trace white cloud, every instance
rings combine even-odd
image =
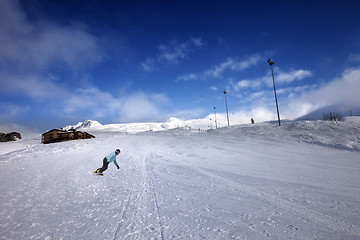
[[[360,86],[360,69],[358,68],[356,69],[349,69],[345,70],[341,76],[319,87],[319,88],[304,92],[303,92],[301,96],[295,99],[291,100],[286,109],[286,114],[291,118],[299,117],[319,108],[335,105],[339,106],[350,107],[355,107],[360,105],[360,96],[359,92]]]
[[[198,78],[200,77],[196,74],[190,73],[191,74],[187,74],[177,77],[175,81],[175,82],[186,81],[192,81],[200,79]]]
[[[262,58],[258,55],[254,55],[246,59],[239,61],[232,58],[228,58],[226,61],[207,70],[204,73],[200,74],[196,74],[192,73],[179,76],[175,81],[176,82],[182,81],[199,80],[204,80],[208,78],[221,78],[223,77],[223,73],[227,71],[235,71],[235,72],[244,70],[249,68],[257,64],[261,59]],[[238,89],[242,88],[241,84],[245,84],[245,82],[241,83],[239,83]]]
[[[353,108],[359,107],[360,103],[360,95],[358,91],[360,88],[360,68],[352,68],[344,71],[341,76],[320,86],[316,84],[293,87],[278,88],[277,90],[280,114],[281,119],[295,119],[317,109],[328,106],[341,106],[347,110]],[[247,120],[246,116],[250,114],[256,117],[255,121],[264,120],[272,120],[276,119],[276,113],[274,99],[274,94],[272,89],[264,90],[259,84],[263,85],[267,83],[269,77],[265,76],[261,78],[252,80],[244,80],[237,82],[232,82],[231,85],[234,90],[242,93],[241,101],[247,109],[253,109],[246,111],[240,110],[235,110],[234,116],[237,115],[239,120],[243,116],[242,121]],[[283,84],[287,84],[292,81],[297,81],[312,75],[311,71],[301,70],[292,70],[288,72],[281,71],[282,76],[284,76],[281,80]],[[247,89],[257,90],[256,92],[240,90]],[[258,106],[263,106],[262,111],[259,110]],[[272,86],[272,81],[269,85],[268,87]],[[252,110],[257,109],[258,111]]]
[[[269,92],[266,91],[257,91],[259,92],[255,92],[250,95],[249,100],[257,99],[262,98],[268,95],[267,93]]]
[[[283,72],[279,70],[279,72],[277,73],[273,73],[277,75],[276,76],[275,78],[277,82],[282,83],[290,83],[297,80],[301,80],[312,76],[312,72],[308,70],[304,70],[300,69],[301,70],[295,70],[288,72]]]
[[[120,104],[120,101],[116,99],[109,93],[101,90],[95,87],[89,87],[87,88],[81,88],[77,89],[73,92],[68,92],[68,95],[65,101],[64,108],[64,112],[70,114],[76,114],[76,111],[83,109],[88,109],[93,111],[93,114],[100,116],[104,116],[107,112],[110,115],[120,108],[121,106],[115,107]]]
[[[277,94],[282,95],[280,94],[287,95],[288,98],[293,98],[297,96],[298,96],[299,93],[304,93],[302,92],[306,91],[317,88],[316,87],[316,84],[312,85],[306,85],[295,87],[281,88],[277,90]]]
[[[80,68],[91,65],[101,59],[101,50],[99,49],[96,37],[86,32],[85,27],[80,24],[74,24],[70,26],[59,26],[51,22],[30,22],[25,14],[22,10],[19,1],[15,0],[4,0],[0,2],[0,44],[1,48],[0,55],[0,81],[1,87],[0,91],[6,92],[7,94],[14,93],[20,95],[25,95],[38,101],[57,99],[61,96],[67,95],[68,91],[63,86],[59,84],[54,76],[48,76],[49,69],[54,65],[67,68],[75,72]]]
[[[56,100],[61,97],[67,94],[63,86],[57,83],[55,78],[50,76],[48,77],[44,77],[40,75],[32,74],[26,74],[6,73],[0,72],[0,82],[3,88],[0,90],[8,93],[10,92],[16,95],[25,95],[34,99],[38,101],[42,101],[46,99],[52,100],[50,99]]]
[[[154,66],[155,61],[153,59],[147,58],[145,62],[140,63],[140,69],[146,72],[151,72],[155,70],[155,64]]]
[[[348,57],[348,61],[358,63],[360,63],[360,54],[352,54]]]
[[[241,111],[229,116],[230,120],[232,116],[232,122],[246,123],[250,123],[252,118],[257,122],[261,122],[271,120],[275,118],[276,116],[276,112],[275,112],[263,107],[255,107],[248,111]]]
[[[2,48],[0,52],[0,62],[2,66],[15,69],[26,69],[33,72],[45,69],[54,63],[59,63],[66,64],[67,67],[76,68],[98,61],[100,57],[100,51],[98,46],[96,37],[86,32],[84,26],[80,24],[74,24],[71,26],[59,26],[50,22],[30,22],[22,11],[19,1],[5,0],[0,1],[0,44]]]
[[[236,82],[238,83],[233,83],[233,88],[234,86],[235,91],[240,91],[240,89],[249,88],[256,89],[260,87],[262,83],[262,81],[258,79],[254,79],[256,80],[243,80]]]
[[[230,70],[231,71],[241,71],[251,67],[252,66],[256,65],[261,59],[262,58],[258,55],[254,55],[247,59],[239,61],[232,58],[229,58],[224,62],[218,65],[217,65],[206,71],[204,75],[207,77],[218,78],[223,78],[222,74],[226,71]]]
[[[103,91],[95,87],[90,87],[88,88],[78,89],[66,100],[64,109],[62,110],[67,114],[77,114],[81,115],[81,111],[85,109],[88,113],[95,117],[120,122],[135,122],[151,120],[166,120],[170,115],[162,110],[164,106],[168,106],[171,102],[169,98],[165,94],[159,93],[147,93],[140,91],[124,95],[122,93],[121,97],[117,97],[109,92]]]
[[[121,110],[121,112],[123,116],[121,117],[123,120],[131,122],[135,121],[140,121],[143,119],[147,119],[151,116],[158,115],[159,111],[157,107],[151,101],[146,95],[142,94],[135,94],[126,98],[124,102],[123,101],[123,106]]]
[[[244,89],[259,89],[263,87],[263,86],[272,87],[273,83],[272,79],[271,72],[268,71],[264,76],[259,78],[242,80],[235,82],[231,79],[230,84],[235,91],[238,92]],[[300,70],[292,70],[287,72],[280,70],[281,69],[277,67],[273,69],[275,70],[274,76],[275,74],[275,80],[276,84],[288,84],[294,81],[299,81],[312,76],[312,72],[308,70],[298,69]]]
[[[2,48],[0,52],[0,78],[1,92],[20,96],[24,95],[45,105],[51,102],[53,111],[65,118],[74,118],[95,117],[108,119],[108,121],[121,120],[135,121],[147,118],[152,119],[161,118],[163,114],[162,107],[171,101],[164,95],[156,93],[142,93],[124,94],[118,97],[114,94],[100,89],[89,84],[81,88],[71,87],[60,83],[56,76],[49,75],[53,66],[69,69],[71,73],[77,74],[79,70],[101,60],[101,51],[97,38],[86,31],[86,26],[78,23],[68,26],[61,26],[51,22],[31,22],[22,10],[19,1],[5,0],[0,2],[0,44]],[[16,117],[23,108],[13,106],[11,109],[2,105],[0,107],[12,119]],[[143,68],[149,71],[153,69],[154,64],[149,58]],[[195,48],[201,47],[201,39],[193,39],[190,44]],[[0,115],[1,119],[5,119],[5,115]],[[186,52],[184,47],[179,47]]]
[[[177,40],[173,40],[167,44],[162,44],[158,47],[159,52],[156,57],[150,58],[148,57],[144,62],[140,63],[140,68],[144,71],[148,72],[152,71],[156,69],[156,64],[164,63],[171,64],[178,64],[182,60],[188,58],[190,54],[200,49],[204,46],[204,42],[200,37],[194,38],[194,37],[189,40],[184,42],[178,42]]]
[[[190,53],[196,51],[194,50],[202,48],[203,44],[202,39],[200,38],[191,38],[190,40],[185,42],[181,43],[175,40],[171,41],[171,43],[167,45],[160,45],[159,49],[160,53],[159,56],[159,60],[164,60],[170,63],[178,63],[180,59],[183,59],[188,57]]]
[[[129,122],[150,121],[155,121],[164,120],[169,117],[168,113],[162,111],[162,107],[167,105],[171,102],[169,98],[163,94],[155,93],[146,93],[139,91],[122,98],[121,100],[120,117],[121,121]]]
[[[199,38],[191,38],[191,40],[194,46],[198,48],[202,48],[204,46],[204,42],[203,39],[202,39],[198,37]]]
[[[20,115],[21,114],[30,110],[30,107],[26,105],[21,105],[21,106],[16,104],[8,103],[3,102],[2,104],[0,101],[0,121],[3,122],[4,122],[8,120],[14,119]]]

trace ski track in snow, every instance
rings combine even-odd
[[[360,239],[360,193],[359,184],[360,156],[358,151],[346,151],[340,147],[330,148],[320,144],[311,145],[304,142],[292,141],[290,137],[279,139],[253,134],[232,134],[224,133],[194,134],[188,136],[152,133],[140,135],[127,135],[112,133],[98,132],[94,140],[83,140],[45,145],[37,144],[12,151],[6,150],[0,157],[1,176],[0,239],[231,239]],[[120,171],[111,163],[103,176],[92,176],[92,171],[101,166],[103,157],[118,147],[123,152],[117,157]]]

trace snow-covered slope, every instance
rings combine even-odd
[[[24,144],[22,149],[18,147],[11,151],[0,143],[0,220],[0,235],[2,239],[284,239],[360,239],[360,149],[359,118],[354,117],[338,123],[318,121],[283,122],[281,128],[274,123],[235,126],[211,131],[205,133],[181,128],[159,132],[149,132],[136,135],[128,135],[116,131],[116,126],[109,131],[99,128],[90,128],[97,138],[44,145],[31,139],[24,139],[12,145]],[[95,176],[90,173],[102,165],[102,158],[119,147],[123,152],[117,157],[120,171],[112,163],[104,176]]]

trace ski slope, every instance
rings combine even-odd
[[[192,130],[175,129],[167,131],[142,133],[131,135],[113,131],[88,130],[97,138],[44,145],[40,144],[40,139],[24,139],[16,143],[0,143],[0,220],[0,239],[242,239],[360,239],[360,121],[355,116],[339,123],[316,121],[286,122],[280,127],[273,123],[235,126],[202,133]],[[123,151],[117,158],[120,171],[111,163],[103,176],[92,176],[92,171],[101,166],[103,158],[118,147]]]

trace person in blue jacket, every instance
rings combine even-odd
[[[116,160],[116,156],[120,154],[120,149],[116,149],[116,151],[111,153],[104,158],[103,161],[103,165],[102,167],[95,170],[94,173],[103,174],[101,173],[107,169],[110,162],[114,162],[115,166],[116,164],[117,169],[119,169],[119,165],[118,165]]]

